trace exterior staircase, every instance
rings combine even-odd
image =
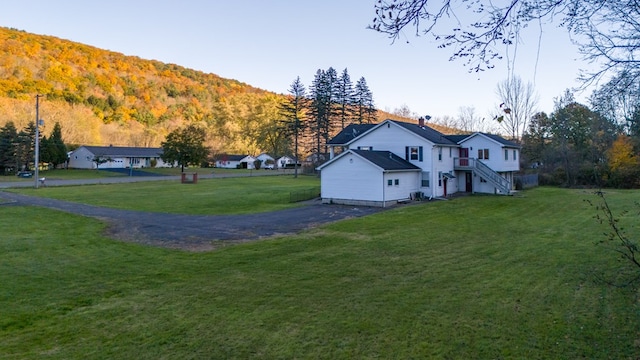
[[[509,181],[500,175],[481,161],[473,158],[455,158],[454,170],[471,170],[475,174],[485,179],[493,185],[504,195],[511,195],[511,185]]]

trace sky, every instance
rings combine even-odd
[[[419,116],[457,116],[461,107],[473,107],[477,116],[490,118],[494,116],[499,102],[496,92],[496,85],[507,78],[511,71],[533,85],[539,97],[539,111],[553,112],[553,99],[563,94],[565,90],[580,85],[576,80],[579,69],[585,66],[565,30],[553,24],[545,25],[542,32],[536,27],[530,27],[523,35],[515,57],[496,63],[496,68],[480,73],[469,73],[461,60],[449,62],[450,50],[437,48],[428,37],[415,37],[413,31],[407,30],[403,39],[394,43],[386,35],[367,29],[374,16],[374,0],[235,0],[115,0],[99,2],[82,0],[38,0],[20,1],[0,0],[0,25],[42,35],[49,35],[133,56],[170,63],[240,81],[256,87],[277,93],[287,93],[292,83],[298,76],[308,89],[317,70],[332,67],[341,73],[346,67],[354,84],[363,76],[373,94],[376,108],[391,112],[405,105]],[[579,101],[590,94],[583,93],[576,96]]]

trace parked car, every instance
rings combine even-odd
[[[264,164],[262,167],[263,169],[268,170],[273,170],[275,169],[274,164]]]
[[[33,175],[33,173],[29,171],[20,171],[16,174],[18,177],[25,178],[31,178]]]

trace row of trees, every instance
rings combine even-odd
[[[35,158],[35,144],[36,130],[35,126],[32,122],[19,132],[13,122],[7,122],[0,130],[0,174],[6,175],[20,171],[25,171],[30,170]],[[62,138],[62,130],[60,124],[56,123],[49,137],[45,136],[40,138],[39,154],[39,158],[41,162],[50,164],[54,168],[67,161],[67,147]]]
[[[587,185],[612,187],[635,188],[640,187],[640,135],[637,124],[640,119],[640,102],[636,103],[635,111],[621,123],[597,108],[605,106],[600,101],[600,93],[596,92],[592,98],[592,108],[576,102],[572,94],[568,90],[564,95],[556,99],[554,111],[550,114],[539,112],[533,116],[522,139],[524,163],[537,169],[542,175],[542,182],[548,184],[571,186]]]
[[[292,140],[294,147],[294,155],[298,158],[300,146],[304,146],[314,157],[317,162],[322,160],[327,151],[326,144],[330,138],[350,124],[358,124],[371,123],[377,120],[377,111],[374,104],[372,93],[369,89],[365,78],[361,77],[354,86],[346,67],[339,76],[336,70],[331,67],[326,70],[318,69],[308,92],[298,76],[291,84],[287,98],[280,107],[280,113],[283,119],[280,126],[283,134]]]

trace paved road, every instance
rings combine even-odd
[[[318,225],[343,219],[363,216],[379,212],[380,208],[333,205],[321,204],[318,200],[309,202],[301,207],[265,213],[242,215],[222,215],[202,216],[144,212],[113,209],[46,198],[35,197],[0,191],[0,197],[10,202],[0,203],[0,207],[18,205],[39,206],[100,219],[108,224],[107,235],[119,240],[169,248],[175,248],[194,251],[204,251],[211,250],[224,246],[282,234],[292,234]],[[154,181],[146,177],[137,181]],[[126,178],[113,178],[112,180]],[[166,176],[161,180],[167,180]]]

